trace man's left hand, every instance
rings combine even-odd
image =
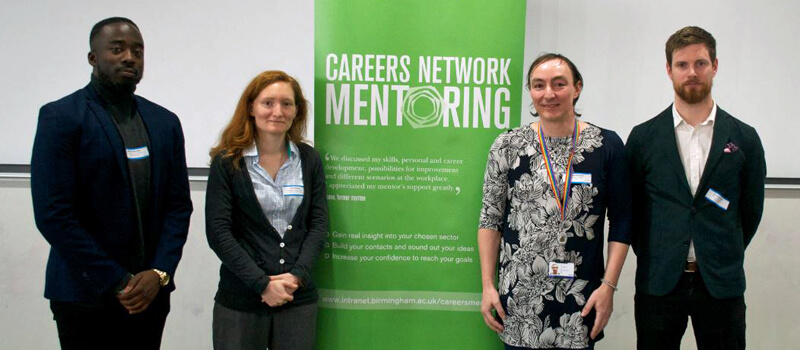
[[[593,307],[596,312],[596,318],[590,334],[591,339],[595,339],[598,334],[602,331],[607,324],[613,311],[613,300],[614,290],[605,284],[603,284],[593,292],[584,307],[581,314],[582,317],[586,317],[590,312]]]
[[[136,274],[129,280],[128,284],[117,296],[121,304],[128,310],[129,314],[135,314],[140,313],[146,310],[157,295],[161,287],[159,283],[160,279],[158,274],[152,270],[146,270]]]

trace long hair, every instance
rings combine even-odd
[[[287,133],[287,139],[297,143],[304,142],[308,110],[308,103],[299,84],[295,79],[284,72],[275,70],[262,72],[251,81],[243,92],[238,102],[232,118],[221,134],[218,144],[209,150],[212,159],[218,156],[226,157],[233,157],[232,162],[235,169],[239,170],[239,163],[245,149],[249,148],[257,140],[257,129],[251,112],[253,102],[262,91],[271,84],[278,82],[284,82],[290,85],[294,93],[294,98],[297,109],[297,113],[290,128]]]

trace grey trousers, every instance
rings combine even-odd
[[[272,350],[310,350],[314,347],[317,318],[317,303],[289,307],[270,314],[253,313],[234,310],[224,307],[218,303],[214,304],[212,325],[213,331],[213,345],[215,350],[264,350],[268,348]]]

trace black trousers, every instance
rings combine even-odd
[[[162,290],[144,312],[131,316],[113,295],[99,303],[88,304],[56,301],[49,302],[56,322],[62,350],[127,349],[137,349],[142,350],[159,349],[166,318],[170,308],[169,293]]]
[[[717,299],[710,295],[701,277],[699,272],[684,272],[678,284],[673,291],[663,296],[635,295],[635,317],[637,333],[637,348],[641,350],[680,349],[681,339],[686,329],[688,317],[691,317],[698,350],[717,349],[745,349],[745,304],[744,297]]]

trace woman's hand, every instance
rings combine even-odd
[[[595,339],[597,335],[601,332],[608,323],[610,317],[613,311],[613,301],[614,289],[604,284],[603,284],[592,293],[582,311],[581,316],[586,317],[590,312],[593,307],[596,312],[596,318],[590,334],[591,339]]]
[[[493,288],[485,288],[482,295],[481,312],[485,323],[488,327],[496,332],[502,332],[504,328],[502,324],[496,320],[491,310],[496,310],[498,316],[503,320],[505,320],[506,316],[500,301],[498,291]]]
[[[262,302],[266,303],[271,307],[281,306],[293,300],[292,292],[297,289],[298,285],[283,279],[277,279],[275,280],[271,280],[261,295]]]
[[[289,282],[297,286],[303,285],[302,284],[299,278],[295,276],[290,273],[284,273],[282,274],[269,276],[270,280],[270,281],[281,280]],[[293,294],[297,287],[293,288],[285,290],[290,294]]]

